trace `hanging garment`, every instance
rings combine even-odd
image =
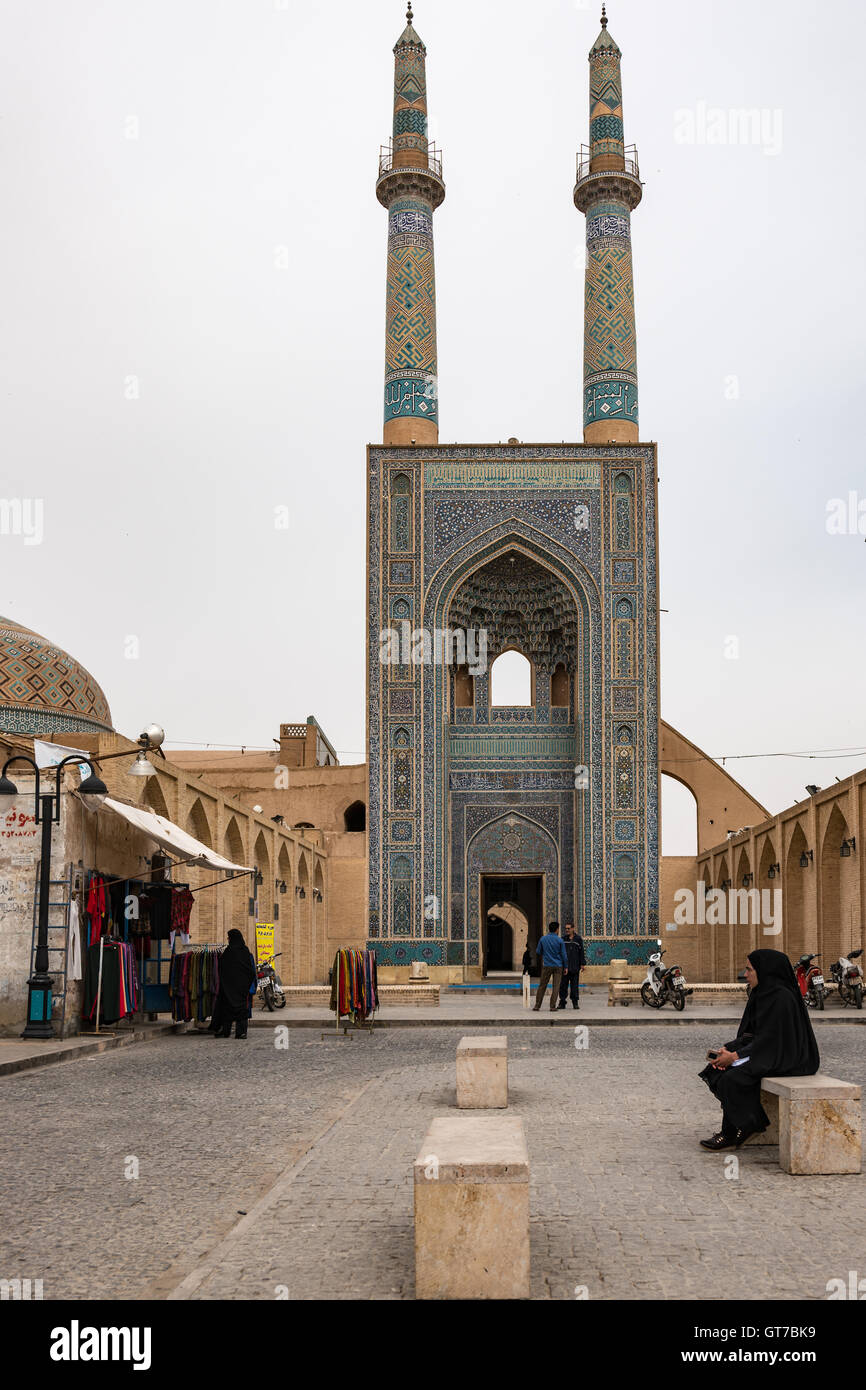
[[[69,924],[67,938],[67,979],[77,981],[82,979],[82,960],[80,926],[77,900],[73,898],[70,904]]]
[[[148,891],[142,895],[141,903],[148,916],[151,936],[156,939],[169,939],[172,927],[171,916],[171,896],[173,891],[171,885],[154,883],[148,886]]]
[[[104,879],[99,874],[92,874],[88,886],[86,905],[86,913],[88,925],[88,947],[98,942],[103,932],[106,914],[106,899]]]
[[[184,885],[172,891],[170,905],[170,927],[172,933],[179,932],[188,934],[190,917],[194,901],[194,897],[188,886]]]

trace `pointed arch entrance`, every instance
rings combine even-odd
[[[524,863],[520,872],[537,880],[515,895],[529,919],[531,941],[546,918],[574,919],[586,935],[604,932],[600,863],[592,858],[592,843],[601,839],[602,730],[598,683],[592,660],[592,635],[598,596],[592,580],[573,561],[568,568],[537,535],[520,529],[456,559],[434,579],[427,607],[428,621],[451,632],[471,633],[485,633],[484,662],[478,661],[469,687],[463,669],[432,670],[435,695],[425,722],[425,747],[435,746],[438,775],[424,809],[437,881],[440,873],[450,940],[470,974],[483,971],[488,960],[484,937],[485,911],[496,895],[497,860],[477,866],[478,844],[469,849],[480,826],[509,816],[535,826],[548,847],[537,863]],[[492,665],[504,659],[521,663],[531,674],[518,703],[503,705],[491,682]],[[490,890],[481,886],[481,877],[492,879]],[[606,913],[613,929],[613,902]]]

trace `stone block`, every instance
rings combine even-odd
[[[777,1095],[779,1111],[779,1156],[781,1169],[792,1174],[839,1174],[860,1172],[862,1161],[861,1126],[861,1087],[818,1074],[805,1077],[765,1077],[762,1083],[762,1095]]]
[[[462,1037],[457,1047],[456,1072],[457,1106],[462,1109],[506,1108],[508,1104],[507,1039],[504,1034],[495,1036]]]
[[[414,1166],[416,1298],[421,1299],[515,1299],[530,1297],[529,1212],[529,1163],[522,1121],[514,1116],[455,1116],[433,1119]]]

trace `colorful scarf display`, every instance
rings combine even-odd
[[[354,1023],[362,1023],[376,1011],[379,1005],[378,994],[376,955],[375,951],[341,949],[336,954],[332,971],[330,1009],[337,1013],[338,1020],[348,1016]]]

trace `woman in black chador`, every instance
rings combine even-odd
[[[760,948],[747,956],[746,980],[751,990],[736,1039],[726,1045],[700,1074],[723,1107],[722,1130],[709,1139],[700,1141],[704,1149],[715,1150],[740,1147],[750,1135],[768,1128],[769,1120],[760,1100],[761,1079],[766,1076],[812,1075],[817,1072],[820,1059],[810,1020],[791,963],[782,952]]]
[[[219,987],[211,1027],[216,1037],[229,1037],[233,1021],[237,1040],[246,1038],[251,999],[250,990],[256,978],[256,970],[252,955],[240,930],[233,928],[228,931],[228,944],[219,959]]]

